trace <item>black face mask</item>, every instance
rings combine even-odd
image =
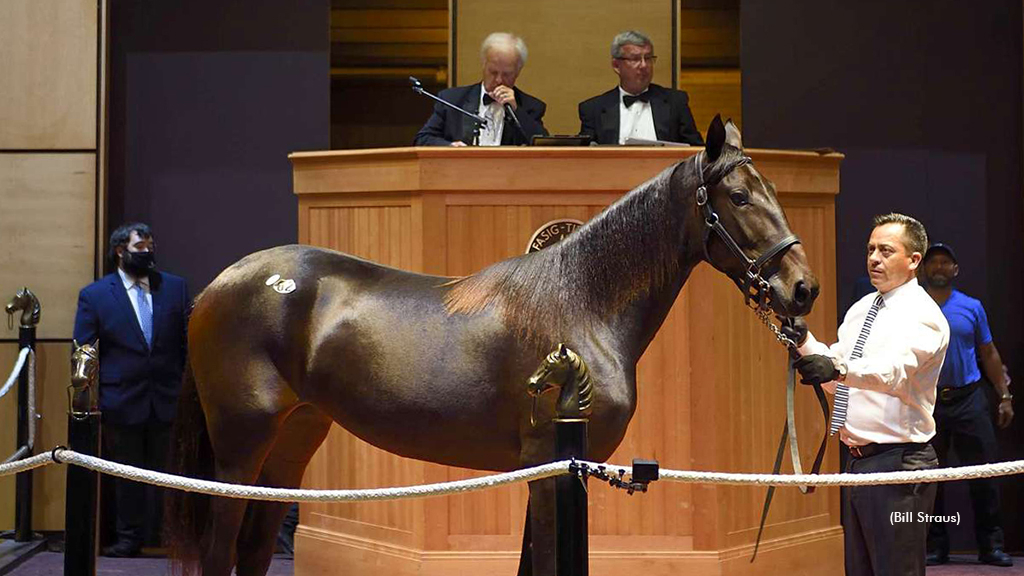
[[[137,277],[146,276],[155,270],[155,256],[153,252],[131,252],[126,250],[122,255],[122,265],[127,273]]]

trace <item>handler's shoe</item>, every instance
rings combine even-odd
[[[118,541],[118,542],[103,549],[102,553],[104,557],[129,558],[138,556],[140,551],[140,546],[134,545],[129,542],[123,541]]]
[[[980,553],[978,559],[982,563],[996,566],[1005,567],[1013,566],[1013,561],[1012,557],[999,548],[996,548],[991,551]]]
[[[927,553],[926,560],[926,565],[931,566],[940,565],[948,563],[949,559],[948,553],[938,552]]]

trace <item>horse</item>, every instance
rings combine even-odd
[[[335,422],[370,444],[399,455],[457,467],[503,472],[554,460],[553,394],[541,400],[536,425],[531,424],[532,400],[523,387],[535,367],[558,342],[567,344],[587,362],[593,387],[587,459],[604,462],[622,440],[637,405],[636,367],[694,267],[704,260],[734,280],[749,304],[785,317],[807,315],[817,295],[818,283],[776,197],[774,187],[743,152],[740,130],[717,117],[710,123],[706,149],[635,188],[554,247],[496,263],[467,277],[448,278],[401,271],[327,249],[292,244],[257,252],[226,268],[195,300],[188,327],[188,357],[172,440],[172,472],[231,483],[298,488],[307,464]],[[167,500],[166,536],[176,571],[214,576],[266,574],[287,504],[204,497],[174,490]],[[530,488],[520,573],[554,574],[553,488],[535,481]]]
[[[21,310],[20,327],[30,327],[37,326],[40,320],[41,314],[41,306],[36,296],[26,287],[24,287],[17,291],[14,297],[6,304],[5,311],[8,316],[8,324],[9,329],[13,328],[13,316],[16,311]]]

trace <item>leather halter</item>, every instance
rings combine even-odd
[[[702,161],[705,152],[700,152],[695,158],[696,169],[700,183],[696,191],[696,204],[699,210],[702,210],[705,226],[703,247],[705,260],[711,263],[711,258],[708,250],[710,235],[714,230],[737,259],[745,264],[746,270],[743,280],[733,279],[743,292],[748,308],[752,299],[757,305],[752,307],[766,311],[770,305],[771,289],[769,282],[761,276],[761,269],[776,256],[791,246],[801,242],[795,234],[788,235],[779,240],[768,250],[763,253],[756,259],[749,258],[721,223],[718,215],[711,206],[709,201],[707,187],[718,182],[705,182]],[[740,160],[727,168],[723,173],[723,177],[735,169],[752,161],[750,157],[744,155]]]

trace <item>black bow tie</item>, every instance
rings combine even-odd
[[[482,100],[484,105],[487,106],[496,101],[492,96],[484,92]]]
[[[649,93],[646,91],[636,96],[633,96],[628,94],[624,94],[622,98],[623,103],[626,108],[630,108],[634,102],[638,101],[645,102],[650,102]]]

